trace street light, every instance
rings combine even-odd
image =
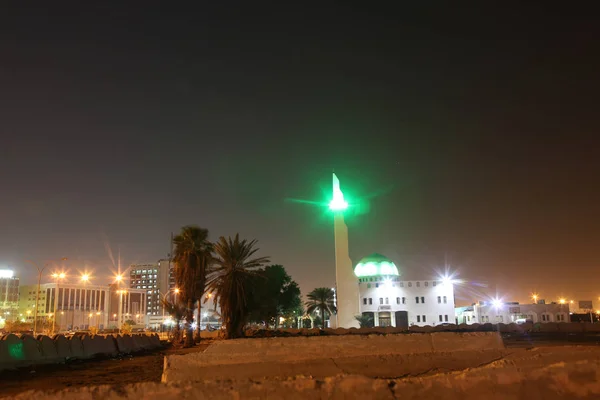
[[[537,294],[533,294],[532,296],[533,302],[534,300],[534,304],[537,304],[538,295]]]
[[[81,275],[81,281],[85,284],[89,282],[90,278],[89,274],[85,273]]]
[[[39,298],[41,283],[41,278],[44,271],[52,261],[48,261],[41,269],[37,264],[30,260],[26,260],[26,262],[31,264],[37,268],[38,272],[38,282],[36,294],[36,299],[34,313],[34,320],[33,335],[36,336],[37,330],[37,317],[39,302]],[[64,261],[68,259],[67,257],[62,257],[59,261]]]
[[[559,299],[559,301],[560,304],[565,304],[566,302],[567,301],[563,298]]]

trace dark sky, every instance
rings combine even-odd
[[[600,261],[600,142],[598,138],[599,74],[597,14],[580,6],[494,3],[478,9],[453,5],[395,8],[288,4],[217,5],[199,1],[195,8],[153,7],[152,2],[127,6],[83,1],[78,9],[41,3],[44,7],[3,8],[0,23],[0,264],[15,267],[26,282],[35,278],[25,259],[40,261],[68,256],[71,270],[94,268],[103,281],[112,265],[106,246],[120,250],[123,263],[155,261],[168,253],[169,233],[188,223],[209,228],[212,239],[238,232],[244,237],[258,239],[262,253],[285,266],[305,291],[334,284],[333,223],[322,207],[294,202],[288,199],[326,200],[334,168],[349,198],[371,195],[367,210],[348,216],[352,260],[377,251],[394,259],[407,279],[429,279],[448,262],[466,281],[458,300],[471,302],[481,292],[498,292],[509,300],[523,300],[534,290],[546,298],[597,299]]]

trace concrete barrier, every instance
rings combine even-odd
[[[115,338],[111,335],[107,335],[109,336],[104,337],[102,348],[102,354],[110,356],[114,356],[118,354],[118,350]]]
[[[76,359],[80,359],[85,358],[85,357],[82,340],[79,336],[74,336],[69,340],[70,346],[71,357]]]
[[[558,331],[562,332],[573,333],[580,333],[584,332],[585,327],[583,323],[557,323],[556,325],[558,329]]]
[[[44,361],[48,363],[58,362],[60,359],[58,355],[55,343],[50,337],[46,336],[40,336],[38,339],[39,348],[41,349],[41,354]]]
[[[29,335],[22,335],[21,339],[23,346],[23,350],[25,355],[25,359],[29,363],[34,363],[32,364],[40,363],[43,359],[41,349],[40,342],[35,339]]]
[[[559,332],[559,328],[558,323],[540,323],[538,328],[539,330],[539,332]]]
[[[92,336],[84,335],[82,339],[83,351],[83,358],[91,358],[101,354],[103,354],[105,339],[101,336],[96,335]]]
[[[600,332],[600,323],[593,323],[587,322],[585,323],[579,323],[582,325],[585,332]]]
[[[162,346],[160,340],[159,336],[156,334],[152,334],[150,338],[154,348],[159,348]]]
[[[117,335],[116,339],[117,347],[119,351],[119,352],[127,354],[131,353],[133,351],[131,347],[128,342],[123,335]]]
[[[151,350],[161,346],[158,336],[139,335],[122,337],[104,336],[97,335],[93,336],[85,335],[83,337],[75,336],[69,339],[62,335],[57,335],[52,339],[47,336],[40,335],[37,340],[28,335],[18,336],[10,334],[3,337],[0,341],[0,370],[16,368],[29,365],[63,362],[69,359],[83,359],[90,358],[100,355],[114,356],[120,352],[129,353],[134,352],[134,339],[138,344],[137,350]]]
[[[66,360],[72,358],[70,342],[65,336],[61,335],[56,335],[54,338],[54,343],[56,350],[58,359]]]

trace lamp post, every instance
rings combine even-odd
[[[54,335],[55,331],[55,325],[57,317],[58,301],[59,285],[59,281],[60,279],[64,279],[67,275],[63,272],[59,273],[55,273],[51,275],[55,280],[56,283],[54,303],[54,314],[52,332]],[[59,327],[60,329],[60,324]]]
[[[37,318],[38,312],[39,298],[41,283],[41,279],[43,272],[50,263],[51,262],[47,262],[41,269],[37,264],[30,260],[25,261],[29,263],[36,267],[38,271],[38,281],[36,295],[36,299],[34,313],[34,321],[33,334],[35,338],[37,331]],[[64,257],[58,261],[64,261],[68,258]]]
[[[115,276],[115,281],[117,285],[117,292],[119,295],[118,310],[117,315],[118,313],[117,320],[117,327],[120,331],[121,327],[122,311],[122,291],[118,288],[120,288],[120,284],[123,279],[123,277],[120,273]]]

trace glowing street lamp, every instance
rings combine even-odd
[[[84,284],[89,282],[90,278],[89,274],[85,273],[87,274],[82,274],[81,276],[81,280]]]
[[[501,300],[497,298],[496,298],[492,300],[492,306],[497,310],[501,308],[503,304]]]
[[[566,302],[567,301],[563,298],[559,299],[559,301],[560,304],[565,304]]]
[[[532,296],[533,302],[534,300],[534,304],[537,304],[538,295],[537,294],[533,294]]]

